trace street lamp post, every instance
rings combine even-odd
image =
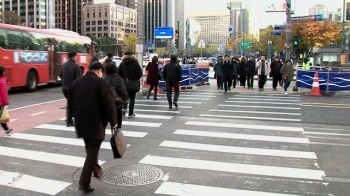
[[[343,0],[343,11],[342,16],[343,14],[342,19],[342,42],[341,47],[342,45],[343,50],[345,53],[345,62],[346,64],[349,60],[349,49],[347,44],[347,40],[346,40],[348,36],[344,34],[346,33],[345,31],[346,15],[346,0]]]

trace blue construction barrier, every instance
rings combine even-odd
[[[329,71],[331,72],[325,71],[318,71],[319,79],[320,90],[326,92],[349,91],[350,89],[350,74],[349,72]],[[316,71],[308,71],[299,70],[297,71],[296,86],[298,87],[311,89],[313,81],[314,75]],[[328,85],[328,90],[327,88]]]
[[[191,64],[184,64],[186,65],[182,65],[182,78],[180,82],[180,86],[183,87],[188,87],[190,86],[199,84],[209,82],[209,68],[194,68],[195,65]],[[159,86],[161,89],[165,89],[165,81],[163,80],[164,81],[159,81]]]

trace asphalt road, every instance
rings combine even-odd
[[[106,172],[101,179],[94,178],[92,183],[97,189],[92,195],[102,196],[117,195],[140,196],[154,195],[197,196],[230,196],[234,195],[267,196],[295,196],[299,195],[322,196],[348,196],[350,191],[350,129],[339,120],[338,108],[318,107],[311,107],[309,103],[336,104],[348,104],[344,101],[339,103],[332,98],[312,98],[294,94],[284,95],[280,89],[276,92],[268,88],[262,94],[254,90],[236,89],[227,94],[219,91],[213,85],[200,87],[191,91],[181,92],[178,110],[168,110],[165,95],[160,95],[158,101],[148,100],[141,96],[137,96],[136,118],[125,118],[123,122],[123,130],[129,145],[126,156],[121,159],[113,160],[110,148],[108,134],[101,148],[99,158]],[[74,129],[65,127],[63,119],[38,125],[27,131],[0,138],[0,195],[12,195],[41,196],[48,195],[69,196],[78,195],[77,184],[84,160],[85,153],[83,142],[75,137]],[[46,93],[40,91],[29,95],[34,97],[27,102],[33,104],[45,101],[51,96],[55,99],[62,99],[59,88],[48,88]],[[21,93],[10,95],[12,105],[20,107],[22,102]],[[120,183],[125,186],[112,185],[105,182]],[[341,115],[348,115],[346,107]],[[318,122],[319,117],[328,119]]]

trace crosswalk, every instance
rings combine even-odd
[[[276,121],[291,122],[301,122],[301,100],[300,95],[290,95],[274,94],[252,93],[240,93],[228,98],[223,102],[225,103],[218,104],[217,108],[210,109],[207,114],[202,114],[199,116],[212,118],[233,119],[260,120]]]
[[[138,112],[136,118],[126,118],[123,122],[123,131],[128,144],[127,154],[121,161],[130,164],[146,164],[161,168],[166,176],[160,181],[153,184],[151,188],[146,186],[142,188],[144,195],[194,196],[211,196],[215,195],[226,196],[238,195],[243,196],[297,196],[306,195],[329,196],[328,184],[322,180],[327,175],[318,165],[318,157],[310,148],[311,143],[307,137],[303,137],[305,131],[303,127],[297,126],[292,123],[263,123],[249,122],[241,123],[223,122],[215,118],[205,121],[200,118],[193,118],[186,120],[178,120],[176,115],[182,113],[171,113],[151,112],[138,106]],[[76,138],[74,128],[65,126],[65,122],[61,119],[55,122],[39,125],[32,130],[0,138],[0,195],[6,191],[11,195],[74,195],[68,187],[77,187],[72,183],[71,174],[84,164],[85,157],[84,142]],[[112,159],[108,140],[111,133],[107,130],[106,140],[102,143],[98,162],[103,165]],[[187,108],[176,111],[157,110],[171,112],[184,112]],[[128,191],[132,192],[133,187],[129,187]]]

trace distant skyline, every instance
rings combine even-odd
[[[280,2],[284,4],[285,0],[241,0],[242,3],[246,3],[249,7],[251,16],[250,17],[250,24],[251,32],[255,34],[259,32],[259,29],[264,28],[269,25],[280,24],[285,23],[286,19],[285,13],[267,13],[265,12],[267,5],[273,2]],[[324,5],[328,8],[328,11],[333,12],[339,8],[343,8],[343,0],[292,0],[295,1],[295,14],[292,16],[305,16],[309,15],[309,8],[319,4]],[[226,7],[226,4],[231,1],[227,0],[205,0],[207,1],[199,0],[185,0],[186,6],[185,12],[198,11],[209,11],[220,10],[229,12]],[[238,1],[240,0],[232,0],[232,2]]]

